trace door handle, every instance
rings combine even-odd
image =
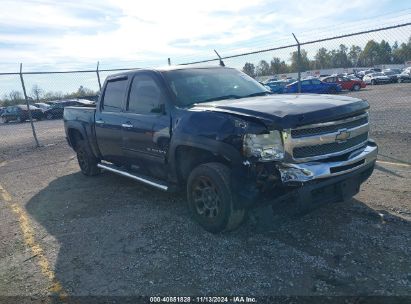
[[[95,123],[98,124],[103,124],[106,123],[102,120],[96,120]]]
[[[122,127],[127,128],[133,128],[133,125],[132,124],[128,124],[126,123],[127,124],[122,124]]]

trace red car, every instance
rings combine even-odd
[[[365,88],[366,86],[365,82],[359,79],[358,80],[350,79],[346,77],[329,76],[329,77],[322,78],[323,82],[340,84],[343,90],[359,91],[361,88]]]

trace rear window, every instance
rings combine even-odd
[[[106,111],[115,112],[120,112],[122,108],[122,104],[127,84],[127,79],[121,79],[119,80],[109,81],[106,86],[105,92],[104,95],[102,108]]]

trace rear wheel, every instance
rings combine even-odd
[[[188,179],[187,186],[187,194],[189,209],[191,214],[195,221],[206,230],[212,233],[233,230],[241,224],[245,216],[245,209],[241,208],[235,208],[235,195],[231,190],[230,173],[230,169],[226,166],[220,163],[206,163],[195,168],[191,173]]]
[[[92,153],[86,141],[82,140],[80,140],[76,145],[76,150],[78,162],[81,170],[84,175],[88,176],[92,176],[96,175],[100,173],[100,169],[97,167],[98,161],[98,160]]]
[[[361,87],[360,86],[359,84],[355,84],[353,87],[354,92],[355,91],[359,91]]]

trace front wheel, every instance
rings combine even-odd
[[[93,154],[88,145],[86,141],[82,140],[80,140],[76,145],[76,150],[78,162],[81,170],[84,175],[88,176],[92,176],[96,175],[100,173],[100,169],[97,167],[98,161],[98,160]]]
[[[50,113],[49,112],[46,116],[47,121],[48,120],[52,120],[53,119],[53,115]]]
[[[371,80],[371,85],[376,85],[376,81],[375,80]]]
[[[191,214],[195,221],[207,231],[212,233],[233,230],[241,224],[245,216],[245,209],[234,206],[235,202],[235,194],[231,191],[230,173],[230,169],[226,166],[220,163],[208,163],[197,166],[191,173],[188,179],[187,186],[187,194],[189,209]]]
[[[356,84],[353,86],[353,90],[355,91],[359,91],[360,89],[360,85]]]

